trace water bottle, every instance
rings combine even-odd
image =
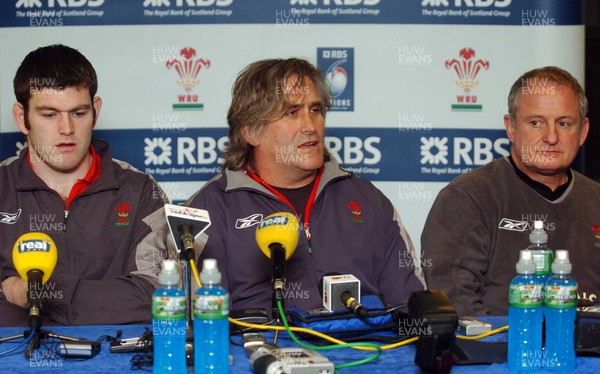
[[[508,365],[510,371],[535,371],[540,369],[542,360],[542,327],[543,313],[542,286],[535,274],[535,266],[531,250],[521,250],[519,260],[516,265],[517,276],[512,281],[509,288],[509,299],[508,318],[509,322],[508,339]]]
[[[194,300],[194,354],[195,360],[194,369],[195,374],[218,373],[229,373],[229,324],[228,320],[229,310],[229,296],[226,290],[220,286],[221,276],[215,259],[205,259],[200,277],[203,286],[197,290]]]
[[[533,259],[536,266],[536,275],[544,286],[551,275],[551,266],[553,259],[552,250],[547,245],[548,239],[548,235],[544,228],[543,221],[534,221],[534,227],[529,236],[530,244],[527,249],[531,250],[533,255]]]
[[[186,340],[186,297],[184,292],[178,287],[180,278],[175,260],[164,260],[163,265],[158,277],[159,287],[153,294],[152,300],[153,332],[153,373],[187,373],[185,348]]]
[[[572,268],[567,250],[557,250],[552,269],[553,274],[546,284],[544,296],[544,313],[546,321],[546,344],[545,348],[546,358],[546,369],[553,371],[570,371],[575,369],[576,365],[574,335],[577,300],[578,285],[570,276]]]

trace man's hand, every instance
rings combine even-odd
[[[27,305],[27,284],[24,280],[17,276],[13,276],[6,279],[2,282],[2,289],[5,296],[8,301],[25,309]]]

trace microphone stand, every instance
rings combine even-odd
[[[26,358],[30,359],[34,349],[39,349],[41,340],[45,340],[50,338],[64,340],[74,342],[82,340],[82,339],[61,335],[53,333],[47,330],[40,329],[38,332],[33,331],[33,335],[32,339],[29,343],[24,352]],[[6,342],[23,338],[26,339],[32,332],[32,330],[26,330],[21,334],[13,335],[0,338],[0,343]]]
[[[33,336],[26,349],[24,353],[26,358],[30,359],[34,350],[39,349],[41,345],[39,341],[49,339],[51,338],[70,341],[74,342],[82,340],[80,339],[71,337],[57,334],[51,332],[47,330],[39,330],[33,332]],[[27,330],[21,335],[25,338],[30,335],[32,330]],[[13,337],[18,337],[17,335]]]
[[[42,325],[41,314],[41,301],[36,292],[37,291],[42,289],[42,281],[44,273],[41,270],[34,269],[27,271],[28,288],[27,292],[29,312],[29,324],[30,330],[25,332],[26,337],[33,331],[33,335],[25,352],[25,356],[30,359],[31,353],[34,349],[39,349],[40,345],[40,330]]]
[[[186,342],[193,344],[194,337],[193,330],[193,315],[192,292],[191,269],[190,260],[193,260],[195,255],[194,248],[194,238],[190,230],[189,224],[183,223],[179,228],[181,236],[180,237],[182,244],[182,250],[180,253],[180,257],[182,268],[181,280],[183,289],[186,296],[186,318],[187,322],[186,335]]]
[[[182,266],[182,286],[187,298],[187,320],[188,328],[193,328],[192,295],[191,273],[190,262],[194,257],[194,239],[188,224],[186,222],[180,226],[181,240],[183,245],[183,249],[180,253],[180,258]]]
[[[278,308],[277,306],[279,301],[284,308],[284,300],[283,293],[285,286],[285,254],[286,256],[285,250],[281,244],[277,243],[273,243],[269,245],[271,252],[272,267],[273,281],[272,279],[273,287],[272,305],[273,313],[273,317],[279,320],[278,316],[279,314]]]
[[[30,359],[33,351],[40,348],[40,341],[50,338],[73,341],[77,341],[81,339],[55,334],[49,331],[41,329],[42,325],[42,318],[41,314],[42,308],[42,301],[35,291],[42,290],[43,271],[35,269],[27,271],[28,287],[27,293],[29,313],[29,330],[24,331],[24,333],[3,338],[0,338],[0,343],[6,341],[17,339],[22,337],[26,339],[29,335],[33,334],[24,352],[26,358]]]

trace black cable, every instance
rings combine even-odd
[[[106,334],[107,335],[102,335],[95,341],[101,342],[105,339],[108,343],[109,342],[120,340],[123,334],[123,331],[121,330],[117,330],[117,332],[115,336],[114,337],[110,335]]]
[[[243,327],[236,325],[232,325],[232,328],[230,328],[230,336],[235,335],[240,335],[245,333],[247,332],[256,331],[259,329],[248,327]],[[266,323],[260,324],[262,326],[268,326],[272,325],[277,321],[273,319],[274,320],[271,320]]]
[[[136,353],[130,360],[131,364],[131,370],[140,370],[145,371],[152,372],[153,364],[153,354],[150,350],[149,352],[140,353]]]
[[[367,309],[367,318],[374,317],[376,317],[390,313],[392,313],[402,308],[408,307],[407,306],[407,304],[401,304],[384,310],[376,309]]]
[[[407,304],[400,304],[400,305],[392,307],[385,309],[378,309],[364,308],[368,310],[365,318],[378,317],[387,314],[395,312],[398,310],[407,306]],[[329,320],[340,319],[340,317],[354,318],[355,314],[350,311],[341,311],[343,312],[337,311],[339,312],[325,312],[323,316],[319,316],[320,320]]]
[[[68,351],[65,350],[64,354],[60,352],[61,344],[65,342],[71,342],[74,340],[68,339],[62,339],[58,338],[51,332],[47,330],[45,337],[41,338],[39,347],[34,350],[38,353],[31,352],[30,355],[26,355],[26,360],[35,362],[40,361],[45,365],[40,367],[52,368],[49,360],[54,360],[67,361],[71,362],[84,361],[88,360],[93,357],[68,357]],[[59,362],[57,361],[56,364],[59,368]]]

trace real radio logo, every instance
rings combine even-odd
[[[462,92],[456,95],[456,103],[451,105],[452,111],[481,111],[483,107],[481,103],[479,103],[477,95],[474,94],[475,90],[479,84],[477,77],[480,72],[489,68],[489,61],[480,59],[476,59],[475,50],[465,47],[459,51],[459,58],[449,59],[445,61],[445,65],[446,69],[453,70],[456,74],[458,78],[455,82]]]
[[[177,85],[183,88],[183,93],[177,94],[177,101],[172,106],[173,110],[204,110],[204,104],[199,101],[199,95],[193,91],[200,83],[199,75],[201,71],[210,68],[211,64],[210,60],[202,58],[196,58],[196,50],[190,47],[186,47],[181,49],[179,56],[170,60],[166,61],[166,69],[173,70],[178,74]]]

